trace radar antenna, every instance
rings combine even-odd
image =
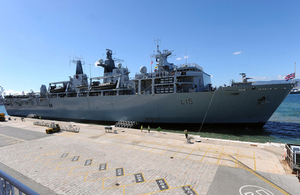
[[[240,73],[240,74],[242,77],[242,82],[247,83],[248,81],[248,79],[252,79],[254,78],[246,77],[246,73]]]
[[[72,63],[75,63],[76,65],[76,75],[79,74],[84,74],[82,67],[82,65],[85,65],[85,63],[82,59],[82,56],[79,57],[75,55],[73,58],[73,60],[70,60],[69,58],[69,66],[71,62]]]
[[[157,52],[159,52],[159,43],[161,43],[161,39],[157,38],[158,39],[154,39],[154,44],[156,41],[157,47]]]
[[[73,56],[73,59],[71,60],[69,55],[69,66],[71,62],[72,63],[75,63],[76,64],[78,60],[80,60],[82,65],[85,65],[85,62],[81,59],[83,59],[81,55],[79,56],[75,56],[77,55]]]
[[[124,60],[123,59],[119,59],[114,57],[113,60],[116,62],[124,62]]]

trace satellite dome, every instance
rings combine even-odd
[[[147,68],[145,66],[141,66],[140,68],[140,72],[143,74],[147,73]]]
[[[122,64],[120,63],[118,63],[118,68],[122,68]]]
[[[103,59],[99,59],[98,62],[101,64],[103,64]]]

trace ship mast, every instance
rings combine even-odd
[[[157,42],[157,54],[159,51],[159,44],[161,41],[161,39],[157,39],[159,38],[155,39],[154,38],[154,42]]]
[[[159,49],[159,44],[157,43],[157,53],[152,55],[152,57],[156,59],[157,64],[156,64],[158,68],[158,72],[162,72],[166,71],[169,72],[175,68],[176,67],[173,63],[169,63],[167,59],[168,57],[172,55],[172,51],[167,50],[163,50],[163,52],[162,53]],[[161,40],[156,41],[158,42],[159,41]]]
[[[296,82],[296,61],[294,67],[294,72],[295,76],[293,80],[294,80],[293,83]]]

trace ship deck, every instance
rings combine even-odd
[[[71,123],[80,128],[80,133],[64,132],[47,135],[45,131],[46,127],[33,125],[33,122],[40,119],[26,119],[23,123],[19,117],[12,117],[11,121],[0,123],[0,169],[6,172],[41,194],[112,194],[116,195],[135,194],[204,194],[212,195],[217,194],[244,194],[250,192],[261,192],[261,194],[298,194],[300,185],[297,179],[283,160],[284,144],[274,143],[255,143],[232,141],[227,141],[195,137],[192,143],[188,143],[183,134],[169,133],[153,131],[143,131],[135,129],[113,128],[118,134],[105,132],[105,126],[79,123]],[[54,121],[63,126],[68,126],[70,123]]]

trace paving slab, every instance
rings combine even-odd
[[[211,194],[244,194],[248,192],[266,194],[295,194],[300,188],[299,182],[282,163],[283,145],[265,144],[256,144],[244,142],[226,141],[217,139],[197,138],[202,141],[188,144],[183,134],[155,132],[147,133],[132,129],[112,128],[118,131],[117,134],[105,132],[104,126],[99,125],[63,122],[52,121],[64,126],[73,125],[80,128],[80,133],[62,132],[50,135],[45,133],[46,127],[32,125],[38,119],[25,119],[24,123],[18,117],[14,120],[0,124],[0,140],[5,141],[0,152],[0,163],[17,173],[23,175],[53,193],[58,194]],[[7,131],[15,132],[8,135]],[[28,184],[29,188],[35,184]]]

